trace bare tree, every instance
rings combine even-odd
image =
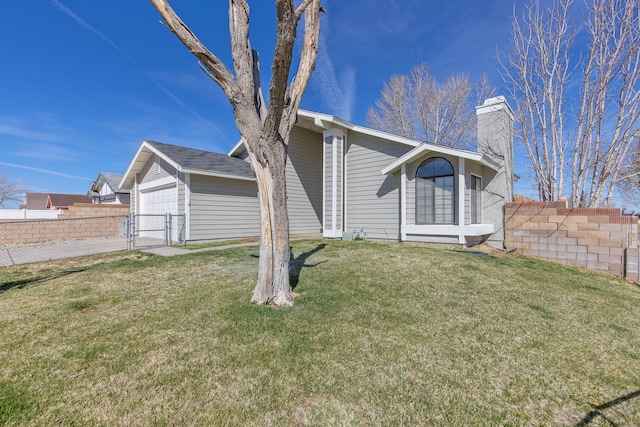
[[[640,136],[640,10],[638,0],[595,0],[588,3],[589,16],[585,26],[590,39],[585,61],[582,65],[582,90],[573,158],[572,183],[572,204],[590,206],[609,205],[616,186],[628,177],[624,172],[637,154],[637,141]],[[635,146],[636,152],[631,151]]]
[[[570,189],[572,206],[596,207],[610,204],[616,187],[627,178],[638,136],[638,121],[640,117],[640,97],[638,85],[640,76],[640,34],[638,0],[598,0],[585,2],[588,15],[584,23],[575,23],[572,17],[573,0],[554,0],[550,7],[542,8],[538,0],[532,0],[521,18],[514,14],[512,34],[512,53],[500,57],[506,83],[516,104],[516,119],[519,129],[518,135],[526,148],[533,167],[540,200],[557,200]],[[588,39],[587,48],[577,56],[575,40],[578,33]],[[570,186],[565,181],[567,176],[572,177]]]
[[[476,123],[474,106],[481,100],[494,95],[495,90],[484,76],[480,84],[474,85],[465,73],[448,77],[443,83],[439,83],[430,73],[426,64],[420,64],[411,70],[410,75],[395,75],[384,84],[381,96],[367,112],[367,122],[369,126],[410,138],[426,141],[435,144],[461,148],[469,148],[475,139]]]
[[[289,280],[290,249],[289,244],[289,223],[286,201],[285,167],[290,133],[295,123],[300,102],[316,63],[320,25],[320,0],[303,0],[296,8],[293,0],[275,0],[277,31],[267,107],[260,91],[260,73],[257,53],[252,49],[249,39],[249,6],[247,0],[229,0],[229,24],[234,72],[229,69],[218,57],[207,49],[177,15],[166,0],[150,0],[169,28],[192,53],[199,59],[201,68],[221,87],[233,107],[236,124],[245,144],[257,182],[261,221],[261,235],[258,279],[251,301],[257,304],[268,304],[280,306],[292,306],[294,297]],[[289,77],[298,22],[305,15],[303,44],[296,76],[289,82]]]
[[[0,207],[6,207],[9,202],[15,202],[19,203],[23,201],[25,193],[28,191],[28,187],[18,180],[12,180],[10,175],[2,172],[0,172]]]

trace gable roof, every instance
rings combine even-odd
[[[297,120],[296,125],[301,127],[319,132],[333,128],[341,128],[349,131],[356,132],[384,139],[413,147],[419,146],[422,142],[389,133],[358,125],[352,123],[333,115],[322,113],[314,112],[307,110],[299,109],[297,115]],[[232,149],[228,153],[229,156],[236,156],[245,151],[243,140],[241,138]]]
[[[85,195],[71,194],[63,194],[49,193],[48,198],[47,204],[48,208],[53,209],[67,208],[74,205],[76,203],[92,203],[92,199]]]
[[[119,189],[119,184],[123,178],[123,174],[105,173],[103,172],[99,174],[104,178],[105,183],[112,189],[114,193],[130,193],[129,189],[123,190]]]
[[[435,152],[441,154],[447,154],[477,162],[496,171],[500,170],[500,165],[490,158],[479,153],[465,150],[457,149],[436,145],[425,143],[423,143],[411,150],[381,169],[381,173],[384,175],[388,175],[393,173],[400,169],[401,165],[413,161],[422,155],[427,152]]]
[[[136,173],[140,172],[150,158],[156,155],[164,160],[180,172],[247,180],[255,180],[251,166],[243,160],[223,154],[147,140],[144,140],[135,156],[121,180],[119,186],[121,188],[130,188]]]
[[[100,190],[103,183],[106,183],[113,193],[124,194],[130,194],[130,189],[120,189],[119,185],[123,177],[123,174],[116,174],[112,173],[100,172],[97,179],[92,185],[89,193],[97,194]]]
[[[26,202],[27,209],[34,210],[43,210],[47,208],[48,193],[27,192],[26,195],[27,204]]]

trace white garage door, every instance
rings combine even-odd
[[[140,214],[165,214],[169,213],[173,215],[177,215],[177,187],[174,185],[158,189],[154,189],[143,192],[140,195]]]
[[[162,240],[165,238],[165,232],[166,214],[177,215],[177,188],[175,184],[171,186],[155,189],[151,189],[140,193],[140,214],[137,218],[137,224],[138,236]],[[175,235],[173,239],[178,239]],[[178,230],[174,230],[174,234]]]

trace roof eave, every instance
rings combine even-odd
[[[179,171],[182,171],[182,166],[175,162],[174,160],[167,156],[151,144],[146,140],[143,141],[126,171],[122,179],[119,184],[119,189],[127,189],[131,187],[131,182],[135,179],[135,175],[142,170],[142,166],[147,163],[148,157],[141,162],[139,159],[145,150],[156,155],[157,155]]]
[[[426,152],[430,151],[441,154],[445,154],[477,162],[493,170],[497,171],[500,169],[500,165],[485,155],[464,150],[461,150],[424,143],[419,146],[409,151],[380,170],[381,174],[386,175],[392,174],[398,171],[402,165],[413,161]]]
[[[252,177],[244,175],[240,175],[222,172],[209,170],[205,170],[189,168],[185,168],[182,172],[193,174],[231,179],[243,180],[250,181],[255,181],[255,177]]]
[[[227,154],[229,156],[235,156],[241,153],[245,149],[244,144],[244,138],[240,138],[240,139],[232,148]]]

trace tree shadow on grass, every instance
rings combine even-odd
[[[608,424],[613,426],[617,425],[614,421],[610,420],[602,411],[603,410],[617,405],[624,402],[640,396],[640,389],[635,391],[619,397],[612,400],[608,402],[601,404],[590,404],[592,409],[581,421],[576,424],[576,427],[581,427],[586,426],[592,422],[595,418],[600,417],[604,419]]]
[[[290,283],[293,290],[298,285],[299,279],[300,274],[303,267],[314,267],[327,261],[322,261],[315,264],[306,264],[306,261],[309,257],[318,252],[326,247],[326,243],[322,243],[317,246],[313,249],[309,251],[301,253],[298,257],[294,257],[293,250],[291,249],[291,253],[289,266],[290,276]]]
[[[71,269],[57,272],[49,275],[29,278],[25,279],[1,283],[0,284],[0,294],[14,288],[21,289],[29,285],[42,283],[62,277],[72,274],[85,271],[87,268],[83,268],[79,269]]]

